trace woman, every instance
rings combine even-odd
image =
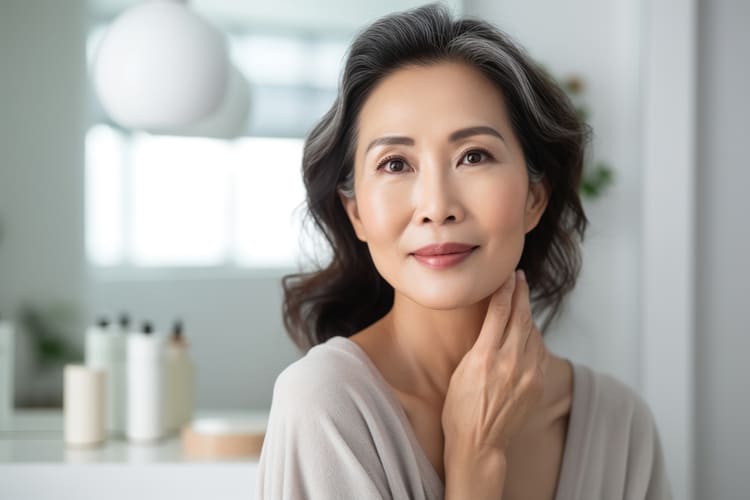
[[[285,369],[276,380],[270,418],[259,466],[259,497],[265,499],[508,499],[671,498],[658,434],[650,408],[631,389],[614,378],[549,353],[532,317],[546,312],[544,332],[575,283],[580,266],[579,246],[587,223],[577,192],[589,132],[562,91],[508,37],[486,22],[468,19],[456,20],[439,4],[382,17],[358,35],[349,51],[336,103],[307,137],[302,162],[310,215],[333,249],[333,261],[318,271],[284,277],[286,329],[306,355]]]

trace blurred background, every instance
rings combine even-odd
[[[304,136],[333,102],[345,52],[357,30],[383,14],[423,4],[416,1],[277,0],[273,3],[207,0],[189,2],[190,7],[226,34],[232,60],[249,92],[248,119],[236,137],[205,137],[212,134],[154,134],[121,127],[106,115],[91,86],[91,64],[106,25],[136,0],[0,0],[0,316],[16,323],[14,398],[16,408],[61,406],[63,364],[82,360],[84,330],[99,318],[129,314],[135,329],[148,320],[164,333],[181,319],[197,366],[197,408],[268,409],[276,375],[301,355],[282,330],[280,277],[327,258],[325,246],[300,226],[304,193],[299,173]],[[583,271],[562,317],[546,336],[550,348],[560,355],[617,377],[643,395],[655,410],[676,498],[747,498],[750,436],[746,428],[750,404],[744,369],[750,350],[747,323],[741,316],[750,296],[750,234],[748,223],[750,174],[743,148],[747,143],[750,105],[744,91],[750,72],[745,55],[750,48],[750,2],[739,0],[675,0],[653,3],[642,0],[505,1],[455,0],[445,2],[454,13],[486,18],[511,35],[564,86],[595,131],[583,195],[590,226],[583,247]]]

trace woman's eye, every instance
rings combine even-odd
[[[472,150],[468,152],[462,157],[470,164],[480,163],[485,157],[491,156],[486,152],[482,150]]]
[[[405,170],[406,166],[404,160],[400,158],[386,158],[378,164],[378,168],[385,168],[386,171],[392,173],[399,173]]]
[[[391,173],[402,173],[409,167],[401,157],[386,157],[377,165],[377,169],[385,169],[386,172]],[[478,164],[487,159],[491,158],[491,156],[487,151],[480,149],[472,149],[464,154],[463,158],[467,164]]]

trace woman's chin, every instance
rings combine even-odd
[[[423,290],[417,293],[411,293],[407,295],[411,300],[425,308],[436,310],[451,310],[463,308],[474,305],[484,299],[486,295],[475,289],[461,293],[455,290],[451,291],[443,290],[425,291]]]

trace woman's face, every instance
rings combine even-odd
[[[341,197],[358,238],[366,242],[377,270],[397,292],[426,307],[437,309],[451,309],[476,303],[493,293],[512,273],[521,258],[525,234],[536,225],[546,206],[546,193],[540,184],[530,185],[521,147],[512,130],[502,93],[476,69],[457,62],[443,62],[425,66],[406,67],[396,71],[381,81],[367,98],[358,117],[358,138],[355,156],[355,198]],[[422,257],[414,253],[425,246],[448,242],[463,243],[474,249],[452,257]]]

